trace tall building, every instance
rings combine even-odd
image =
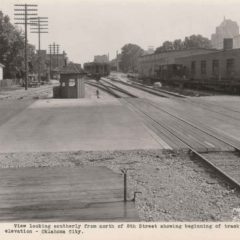
[[[225,19],[225,16],[224,19],[220,25],[216,27],[216,31],[211,37],[211,41],[213,48],[219,49],[223,49],[223,42],[225,38],[232,38],[233,40],[233,48],[239,48],[240,46],[240,41],[239,28],[238,23],[229,19]]]
[[[107,55],[98,55],[94,56],[94,62],[101,63],[108,63],[109,61],[109,56]]]

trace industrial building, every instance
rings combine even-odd
[[[212,49],[190,49],[179,51],[172,51],[156,54],[146,55],[139,58],[139,78],[148,82],[151,83],[159,81],[163,84],[184,87],[221,90],[221,91],[239,93],[240,91],[240,48],[236,49],[233,48],[234,41],[230,38],[224,39],[222,50]]]
[[[109,56],[107,55],[98,55],[94,56],[94,62],[99,63],[108,63],[109,61]]]
[[[181,57],[187,57],[195,55],[204,54],[215,52],[218,50],[213,49],[195,48],[193,49],[176,50],[164,52],[161,53],[144,55],[139,58],[138,65],[138,69],[139,77],[142,78],[146,78],[157,79],[162,78],[162,75],[164,75],[164,78],[167,77],[164,73],[167,67],[171,67],[174,68],[176,64],[180,64],[175,60]]]
[[[177,64],[180,64],[185,67],[186,71],[186,78],[191,80],[208,81],[212,81],[216,80],[221,81],[240,81],[240,49],[229,49],[227,50],[223,50],[210,53],[190,56],[186,57],[178,58],[176,61]]]

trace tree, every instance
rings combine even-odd
[[[144,50],[140,47],[138,45],[129,43],[130,44],[127,44],[122,47],[121,60],[120,67],[123,72],[131,72],[129,71],[135,72],[137,71],[138,57],[142,55],[144,52]]]
[[[22,64],[23,58],[21,55],[21,51],[24,47],[24,39],[20,30],[16,29],[10,22],[10,20],[8,16],[3,14],[0,10],[0,63],[1,63],[5,65],[4,77],[8,78],[15,77],[15,74],[21,66]]]
[[[174,50],[182,50],[184,46],[184,44],[181,39],[177,39],[173,41],[173,46]]]
[[[172,42],[168,41],[166,41],[161,45],[163,46],[159,46],[161,47],[157,48],[155,52],[157,53],[169,51],[174,50],[174,46]]]
[[[192,35],[188,37],[185,37],[184,44],[184,45],[186,49],[193,48],[212,48],[211,43],[211,41],[207,38],[204,37],[200,35]]]
[[[207,38],[204,37],[200,35],[192,35],[188,37],[185,37],[184,41],[180,40],[182,39],[177,39],[172,42],[168,41],[166,41],[159,47],[155,50],[155,53],[159,53],[169,51],[176,50],[180,50],[194,48],[205,48],[209,49],[212,48],[211,43],[211,41]]]

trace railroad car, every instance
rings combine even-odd
[[[110,71],[110,64],[108,63],[103,63],[91,62],[89,63],[85,63],[84,66],[84,70],[87,74],[88,76],[98,80],[99,79],[102,77],[107,76],[109,75]]]

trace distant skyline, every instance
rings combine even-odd
[[[83,64],[84,62],[93,61],[94,55],[98,55],[109,54],[111,59],[115,57],[116,51],[120,52],[123,45],[129,43],[134,43],[146,50],[150,46],[158,47],[166,40],[182,39],[186,36],[194,34],[200,34],[211,39],[211,34],[215,32],[215,28],[223,21],[224,17],[240,23],[240,1],[220,1],[214,0],[210,1],[204,0],[199,1],[177,0],[121,0],[35,0],[0,0],[0,9],[11,18],[11,22],[14,23],[13,16],[14,8],[14,4],[21,3],[29,3],[38,4],[38,16],[49,17],[49,34],[43,34],[42,39],[42,49],[48,49],[48,45],[54,42],[60,44],[60,51],[65,50],[70,60]],[[29,34],[29,42],[37,47],[37,34]]]

